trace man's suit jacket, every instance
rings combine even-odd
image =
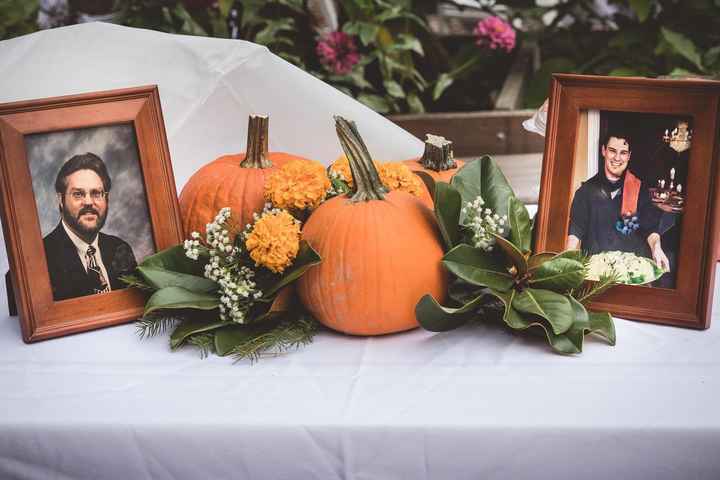
[[[43,239],[54,300],[60,300],[93,294],[93,285],[77,253],[77,249],[65,231],[61,222],[54,230]],[[115,236],[98,233],[98,244],[103,263],[107,271],[112,290],[125,288],[125,284],[119,280],[120,276],[131,273],[137,265],[133,252],[129,244]]]

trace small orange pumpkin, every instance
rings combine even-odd
[[[189,180],[180,194],[179,202],[184,231],[188,235],[195,230],[204,236],[206,224],[211,222],[222,207],[231,207],[233,219],[242,226],[253,222],[253,215],[262,211],[265,203],[264,194],[265,179],[276,169],[289,162],[302,157],[280,152],[268,152],[268,116],[251,115],[248,124],[248,132],[246,153],[221,156],[198,170]]]
[[[423,295],[430,293],[437,298],[444,298],[447,284],[446,274],[442,266],[443,248],[435,217],[429,208],[417,197],[402,191],[389,191],[384,185],[354,124],[336,116],[336,129],[351,166],[356,185],[354,193],[335,197],[322,204],[309,218],[303,228],[303,237],[323,258],[322,263],[308,270],[297,282],[299,297],[307,309],[324,325],[344,333],[359,335],[378,335],[408,330],[418,326],[415,316],[415,306]]]
[[[441,181],[449,183],[451,179],[459,169],[463,166],[465,162],[461,160],[455,160],[452,148],[452,142],[441,136],[426,134],[425,149],[423,155],[420,159],[408,160],[404,162],[414,172],[423,172],[431,176],[435,182]]]

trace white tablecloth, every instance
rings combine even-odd
[[[582,355],[567,357],[553,354],[540,337],[514,334],[496,326],[472,326],[438,336],[421,330],[379,338],[353,338],[326,332],[301,351],[251,365],[215,357],[201,360],[193,350],[170,353],[165,336],[140,342],[131,324],[29,345],[23,345],[17,319],[5,316],[4,288],[0,293],[0,479],[173,479],[228,478],[269,479],[401,479],[554,478],[720,479],[720,347],[720,329],[695,331],[617,320],[618,345],[614,348],[590,339]],[[407,158],[423,150],[420,142],[377,115],[256,46],[241,42],[173,36],[106,25],[81,25],[0,43],[0,102],[154,83],[159,84],[178,188],[202,164],[220,154],[243,150],[246,115],[251,111],[271,113],[271,149],[294,151],[327,163],[339,153],[330,116],[336,112],[356,119],[372,150],[379,158]],[[7,258],[2,255],[0,267],[7,268]]]

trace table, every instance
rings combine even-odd
[[[614,348],[589,338],[582,355],[567,357],[552,353],[543,338],[515,334],[495,325],[474,325],[441,335],[418,330],[379,338],[355,338],[325,331],[302,350],[251,365],[217,357],[200,359],[192,349],[169,353],[166,336],[140,341],[132,324],[24,346],[16,317],[0,317],[0,478],[147,479],[247,478],[360,479],[595,478],[714,479],[720,477],[720,414],[716,403],[720,389],[720,328],[698,331],[617,320],[618,345]]]
[[[314,344],[299,351],[252,365],[215,357],[200,359],[193,350],[170,353],[165,336],[140,342],[131,324],[28,345],[23,344],[17,319],[7,315],[4,286],[0,288],[0,479],[166,479],[231,478],[266,479],[398,479],[557,478],[720,479],[720,421],[720,328],[696,331],[617,320],[618,346],[588,340],[583,354],[569,358],[552,353],[542,338],[510,332],[495,325],[478,324],[444,334],[417,331],[377,338],[353,338],[329,332],[319,334]],[[245,137],[238,135],[249,111],[271,113],[271,149],[291,151],[328,163],[338,155],[331,116],[334,112],[356,119],[371,149],[380,158],[409,158],[422,152],[422,143],[373,112],[254,45],[226,40],[183,37],[100,24],[66,27],[0,43],[0,101],[11,101],[154,83],[159,85],[178,190],[199,166],[223,153],[243,150]],[[0,254],[0,271],[7,270],[7,258]],[[291,104],[295,117],[283,114]]]

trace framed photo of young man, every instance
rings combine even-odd
[[[21,324],[23,339],[30,342],[126,322],[141,316],[145,299],[139,291],[126,288],[120,277],[132,272],[144,257],[183,241],[176,193],[157,86],[141,87],[4,104],[0,106],[0,193],[3,228],[10,268],[9,296],[14,298]]]
[[[709,327],[715,273],[717,243],[720,238],[720,164],[718,141],[720,110],[720,82],[705,80],[668,80],[555,74],[553,78],[548,115],[548,122],[535,241],[538,251],[582,250],[590,258],[590,276],[596,278],[611,276],[619,283],[594,302],[595,307],[625,318],[695,328]]]

